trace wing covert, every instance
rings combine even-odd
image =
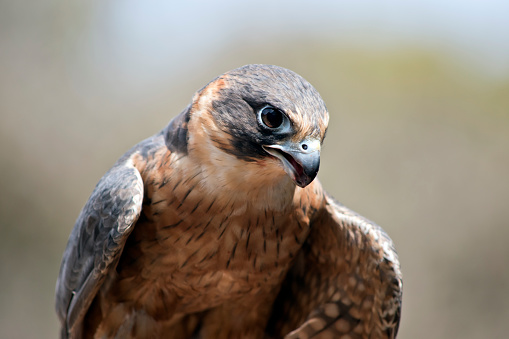
[[[402,295],[402,279],[398,257],[391,240],[382,228],[339,203],[329,196],[325,195],[325,205],[317,214],[312,223],[311,233],[292,269],[289,273],[278,297],[278,310],[272,314],[289,314],[287,319],[272,319],[271,333],[279,333],[287,338],[318,338],[341,337],[346,334],[351,338],[395,338],[399,325]]]
[[[121,254],[126,241],[138,218],[142,207],[143,193],[143,183],[139,172],[132,164],[128,157],[124,157],[111,170],[106,173],[96,186],[89,199],[79,215],[69,239],[63,258],[59,276],[56,287],[56,310],[62,324],[62,337],[66,338],[81,323],[84,316],[109,271],[115,267]]]

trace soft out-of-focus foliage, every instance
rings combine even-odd
[[[63,250],[75,218],[99,178],[121,154],[137,142],[159,130],[188,103],[194,91],[222,72],[247,63],[271,63],[287,67],[302,75],[315,85],[324,98],[332,116],[324,149],[319,177],[327,189],[339,200],[383,226],[396,243],[405,276],[404,303],[400,338],[502,338],[509,330],[509,271],[507,263],[509,258],[507,208],[509,199],[509,74],[490,74],[450,52],[417,44],[372,49],[335,40],[330,32],[325,39],[297,35],[270,36],[246,41],[238,37],[226,38],[210,53],[203,49],[186,64],[168,64],[161,77],[142,86],[124,83],[118,73],[94,66],[95,59],[84,61],[79,58],[101,53],[84,36],[94,7],[70,8],[55,5],[33,9],[7,6],[0,16],[0,148],[0,338],[55,338],[59,327],[53,309],[53,291]],[[185,56],[186,48],[181,44],[175,52]],[[124,60],[122,55],[110,56],[111,60]],[[188,44],[200,44],[199,36]]]

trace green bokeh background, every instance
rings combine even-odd
[[[306,3],[285,1],[276,6],[266,1],[238,4],[224,0],[213,6],[198,0],[189,5],[162,5],[156,2],[136,6],[133,1],[79,2],[71,4],[56,0],[45,0],[30,4],[0,1],[0,338],[56,338],[59,325],[53,308],[54,288],[62,253],[75,219],[99,178],[132,145],[158,131],[186,106],[194,92],[220,73],[248,63],[270,63],[290,68],[305,77],[318,89],[332,114],[319,177],[326,189],[340,201],[383,226],[397,245],[404,275],[404,301],[400,338],[503,338],[509,330],[509,224],[507,220],[509,200],[509,26],[496,21],[496,14],[509,8],[501,2],[488,2],[484,5],[455,1],[447,8],[431,1],[425,11],[393,0],[384,6],[373,0],[360,4],[324,2],[314,7]],[[471,33],[451,35],[447,27],[460,27],[468,14],[473,18]],[[406,31],[405,20],[391,29],[383,29],[397,18],[405,16],[420,29]]]

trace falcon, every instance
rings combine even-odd
[[[399,263],[392,241],[380,227],[334,200],[315,178],[319,169],[321,149],[329,119],[325,104],[313,86],[291,70],[269,65],[248,65],[220,75],[196,93],[191,103],[160,132],[136,145],[118,160],[99,182],[79,215],[66,247],[56,287],[56,310],[61,323],[61,338],[394,338],[398,331],[402,297],[402,280]]]

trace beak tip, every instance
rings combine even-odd
[[[318,167],[311,173],[304,173],[300,176],[295,176],[293,180],[294,180],[295,184],[300,187],[303,188],[307,186],[316,178],[318,171]]]

